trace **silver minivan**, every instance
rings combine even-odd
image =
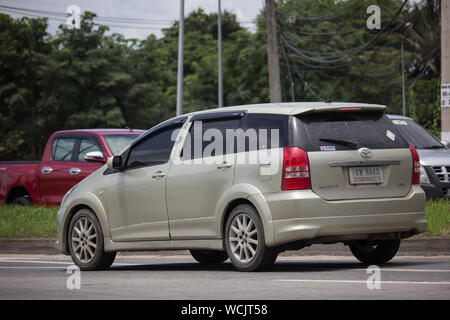
[[[64,197],[58,216],[59,236],[55,246],[59,251],[71,255],[74,262],[83,270],[106,269],[112,264],[117,251],[188,249],[198,262],[206,264],[222,263],[228,258],[236,269],[242,271],[262,270],[273,264],[281,251],[300,249],[309,245],[342,242],[348,246],[355,257],[364,263],[384,263],[393,258],[398,250],[401,239],[426,231],[425,195],[420,186],[420,160],[415,148],[404,140],[393,123],[385,115],[386,106],[349,103],[280,103],[229,107],[186,114],[161,123],[134,141],[118,156],[108,159],[107,164],[73,187]]]
[[[428,199],[440,199],[438,198],[450,199],[450,151],[445,141],[441,141],[431,133],[412,119],[408,117],[397,115],[387,115],[390,120],[395,124],[399,132],[407,142],[411,143],[416,149],[419,155],[421,164],[420,185],[425,192]]]

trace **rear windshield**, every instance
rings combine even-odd
[[[424,128],[412,120],[410,119],[391,119],[396,126],[398,130],[404,137],[409,143],[413,144],[416,149],[436,149],[445,148],[437,138]]]
[[[299,146],[308,151],[354,150],[362,147],[366,147],[372,149],[384,149],[405,148],[409,147],[408,143],[399,135],[397,130],[391,121],[381,112],[365,112],[317,113],[297,116],[294,125],[296,132],[294,135],[294,144]]]

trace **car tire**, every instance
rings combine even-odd
[[[277,257],[278,253],[274,248],[267,247],[265,244],[264,229],[258,213],[255,208],[247,204],[243,204],[235,207],[230,214],[227,220],[225,228],[225,243],[226,251],[230,260],[235,268],[240,271],[261,271],[273,265]]]
[[[227,255],[226,251],[211,250],[190,250],[190,252],[193,258],[198,262],[202,264],[218,264],[223,262],[228,259],[228,255]]]
[[[91,210],[85,209],[80,209],[73,217],[69,225],[68,234],[68,244],[70,253],[73,261],[82,271],[97,270],[104,270],[109,268],[115,260],[116,252],[104,252],[104,241],[103,234],[100,223],[95,215]]]
[[[367,264],[376,264],[385,263],[391,260],[396,254],[399,248],[400,244],[400,240],[396,239],[394,240],[365,241],[357,241],[349,245],[351,251],[354,256],[360,261]]]
[[[32,206],[33,204],[30,197],[26,196],[18,196],[20,197],[16,197],[12,202],[12,205],[25,206]]]

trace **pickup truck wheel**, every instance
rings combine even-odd
[[[32,206],[33,204],[30,197],[20,196],[18,197],[16,197],[12,202],[13,205],[24,206]]]
[[[103,270],[109,268],[114,261],[117,252],[104,252],[104,241],[101,226],[93,212],[87,209],[82,209],[76,213],[72,219],[69,226],[69,251],[74,262],[82,271],[95,270]]]
[[[227,221],[225,229],[225,245],[227,253],[234,267],[240,271],[260,271],[272,265],[276,259],[279,252],[265,245],[264,229],[260,218],[256,210],[251,206],[246,204],[242,204],[233,209]]]
[[[225,251],[209,250],[190,250],[190,252],[193,258],[198,262],[202,264],[218,264],[223,262],[228,259],[228,255]]]
[[[351,244],[349,246],[352,253],[358,260],[364,263],[371,264],[375,264],[384,263],[390,261],[396,254],[399,248],[400,244],[400,240],[380,240],[378,241],[358,241]]]

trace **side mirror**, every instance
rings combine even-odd
[[[439,141],[448,149],[450,147],[450,143],[444,140]]]
[[[84,160],[91,162],[101,162],[105,163],[106,161],[106,160],[102,152],[98,151],[91,151],[93,152],[89,152],[85,155]]]
[[[116,156],[108,158],[107,163],[108,168],[118,170],[122,170],[123,168],[122,157],[120,156]]]

